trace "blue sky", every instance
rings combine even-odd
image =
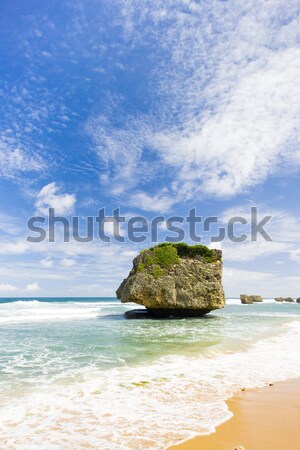
[[[53,206],[66,217],[94,215],[104,206],[109,215],[118,206],[127,217],[143,214],[149,221],[156,215],[185,215],[194,206],[200,216],[218,215],[221,224],[234,214],[248,217],[251,206],[257,206],[261,217],[268,214],[273,216],[266,228],[273,240],[234,244],[227,239],[218,245],[224,252],[224,282],[227,296],[238,296],[242,291],[270,296],[284,295],[299,296],[300,231],[299,222],[299,176],[300,162],[299,139],[300,95],[299,2],[295,1],[155,1],[140,0],[104,1],[2,1],[0,15],[1,130],[0,149],[0,296],[111,296],[130,268],[133,256],[149,243],[64,243],[59,238],[53,243],[32,244],[26,241],[28,218]],[[164,240],[165,230],[161,226],[159,237]]]

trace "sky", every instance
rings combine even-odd
[[[0,297],[51,296],[114,296],[115,291],[132,266],[132,259],[141,249],[151,246],[150,238],[143,242],[102,242],[95,237],[91,242],[63,241],[62,228],[58,226],[55,242],[29,243],[27,223],[32,216],[46,216],[49,207],[70,220],[77,215],[82,232],[87,216],[97,216],[98,210],[104,208],[109,217],[117,207],[126,218],[143,215],[149,222],[156,216],[186,216],[194,207],[200,217],[216,216],[221,225],[234,216],[242,216],[249,221],[250,207],[257,207],[259,217],[272,216],[265,227],[272,240],[267,242],[260,235],[257,241],[232,242],[227,236],[222,242],[210,243],[210,233],[199,230],[203,243],[223,250],[225,294],[229,297],[238,297],[241,293],[258,294],[268,297],[283,296],[300,297],[300,227],[299,194],[300,148],[299,144],[300,94],[299,1],[263,0],[152,1],[148,0],[54,0],[43,2],[36,0],[17,1],[1,0],[0,17],[0,122]],[[162,243],[168,231],[162,223],[158,231],[158,240]],[[185,241],[191,243],[185,222]],[[124,223],[120,233],[127,237]],[[112,231],[109,225],[105,225],[108,235]]]

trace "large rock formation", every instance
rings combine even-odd
[[[116,292],[117,296],[123,303],[132,302],[145,306],[150,314],[160,317],[174,316],[178,317],[201,316],[215,309],[223,308],[225,304],[225,298],[222,283],[222,252],[218,250],[213,250],[201,245],[189,246],[183,243],[176,244],[161,244],[150,249],[142,251],[133,261],[133,267],[128,276],[121,284]],[[128,318],[134,318],[138,316],[135,311],[133,315],[127,314]]]
[[[297,298],[296,302],[299,303],[300,303],[300,297],[298,298]]]
[[[250,295],[242,294],[240,295],[241,303],[244,304],[252,304],[256,302],[263,302],[263,298],[261,296],[257,295]]]

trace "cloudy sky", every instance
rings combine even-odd
[[[257,206],[260,218],[272,216],[265,228],[273,240],[268,242],[261,238],[254,242],[234,243],[227,239],[217,244],[224,256],[224,282],[227,296],[237,296],[242,292],[261,294],[267,296],[300,296],[300,236],[299,185],[300,153],[299,140],[300,96],[299,1],[265,0],[218,1],[160,0],[88,0],[16,1],[2,0],[0,15],[1,128],[0,151],[0,296],[111,296],[130,268],[133,256],[141,249],[150,245],[149,240],[142,243],[103,243],[96,239],[88,243],[64,242],[59,228],[55,242],[32,243],[27,241],[27,221],[32,215],[45,215],[49,207],[68,218],[79,215],[82,232],[85,216],[96,216],[98,209],[105,207],[108,216],[118,206],[125,216],[144,215],[149,221],[157,215],[185,217],[191,208],[196,208],[199,217],[216,216],[222,224],[235,214],[249,219],[250,206]],[[166,231],[163,225],[159,227],[159,240],[164,241]],[[209,243],[209,233],[203,233],[199,228],[203,243]]]

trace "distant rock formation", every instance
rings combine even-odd
[[[251,295],[241,294],[240,297],[241,303],[244,304],[252,304],[256,302],[263,302],[263,298],[261,296],[257,295]]]
[[[299,303],[300,303],[300,297],[298,298],[297,298],[296,302]]]
[[[282,297],[278,297],[274,299],[277,302],[287,302],[291,303],[296,301],[293,298],[289,297],[286,298]],[[299,298],[297,301],[298,303]]]
[[[240,297],[241,303],[244,304],[253,304],[253,300],[250,298],[251,297],[245,294],[241,294]]]
[[[171,244],[165,243],[143,251],[133,260],[133,267],[128,276],[121,284],[116,292],[117,296],[123,303],[132,302],[145,306],[151,315],[157,317],[168,317],[172,316],[181,317],[202,316],[210,311],[225,307],[225,298],[222,283],[222,252],[218,250],[212,250],[202,245],[189,246],[183,243]],[[144,314],[136,310],[126,313],[126,318],[145,318]]]

